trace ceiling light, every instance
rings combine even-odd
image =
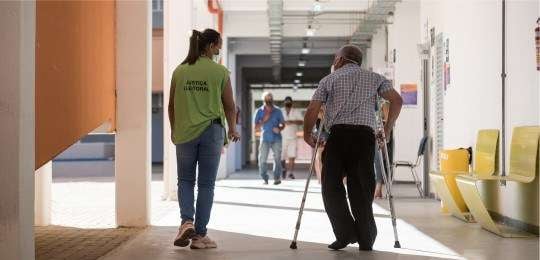
[[[306,61],[302,60],[300,60],[298,64],[298,66],[303,67],[307,66],[306,65]]]
[[[317,0],[316,0],[313,5],[313,12],[318,13],[322,11],[322,7],[321,3]]]
[[[302,49],[301,53],[304,54],[309,54],[310,53],[310,49],[308,48],[302,48]]]
[[[294,82],[296,84],[300,84],[301,81],[299,79],[295,79]]]
[[[298,77],[302,77],[303,76],[303,72],[296,72],[296,76]]]
[[[314,30],[311,25],[308,25],[308,28],[306,30],[306,36],[310,37],[314,36],[315,32],[315,28]]]

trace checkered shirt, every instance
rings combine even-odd
[[[376,130],[375,109],[378,95],[393,89],[392,83],[383,76],[373,72],[362,69],[356,64],[349,63],[322,79],[311,100],[324,102],[326,107],[325,114],[325,128],[330,129],[333,125],[340,124],[368,126]]]

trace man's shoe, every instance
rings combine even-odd
[[[333,250],[340,250],[346,247],[349,243],[350,242],[346,242],[337,240],[336,241],[332,243],[327,247]]]
[[[266,185],[268,185],[268,181],[269,180],[265,179],[263,184]]]
[[[174,241],[174,246],[184,247],[188,246],[190,242],[190,240],[195,234],[195,230],[192,221],[185,221],[180,227],[177,235]]]
[[[370,247],[366,247],[360,246],[359,249],[361,251],[372,251],[373,250],[371,246]]]
[[[192,242],[190,248],[193,249],[206,249],[217,248],[217,246],[216,242],[210,239],[207,235],[203,237],[199,235],[197,235],[192,238]]]
[[[295,176],[291,173],[290,175],[289,173],[289,178],[291,179],[295,179]]]
[[[281,180],[275,180],[274,183],[274,185],[277,185],[281,184]]]
[[[333,250],[338,250],[342,249],[346,247],[350,244],[353,244],[357,242],[357,241],[356,237],[353,238],[348,241],[349,242],[337,240],[327,247]]]

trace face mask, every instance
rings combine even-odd
[[[285,103],[285,107],[289,107],[288,108],[292,107],[292,103]]]
[[[333,65],[331,65],[331,72],[332,74],[335,70],[335,66]]]

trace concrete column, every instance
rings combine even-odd
[[[116,221],[118,226],[147,226],[150,222],[151,143],[150,139],[151,135],[151,40],[152,34],[151,1],[118,1],[116,5],[117,21],[117,76],[117,126],[115,152],[116,209]]]
[[[36,2],[30,1],[0,1],[0,65],[0,148],[0,201],[0,259],[35,259],[33,227],[34,217],[34,175],[35,153],[35,112],[34,107],[35,69]]]
[[[40,168],[35,172],[35,203],[34,210],[35,214],[34,219],[34,225],[39,226],[46,226],[51,224],[51,198],[52,176],[52,162],[48,162]]]
[[[164,94],[164,165],[163,169],[164,179],[164,191],[163,198],[170,200],[177,200],[177,186],[176,149],[171,140],[171,132],[167,108],[169,103],[170,85],[173,71],[183,60],[187,55],[189,48],[189,38],[191,35],[191,31],[194,27],[193,22],[193,0],[185,0],[181,1],[164,1],[164,84],[163,88]]]

